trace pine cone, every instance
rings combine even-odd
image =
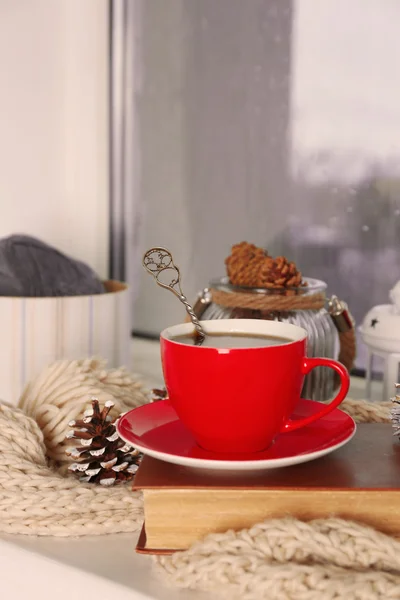
[[[92,400],[92,408],[85,412],[82,420],[70,421],[69,426],[73,428],[66,436],[67,440],[76,439],[80,441],[81,446],[67,450],[66,454],[77,461],[68,467],[70,471],[83,474],[79,477],[82,482],[98,483],[104,486],[108,486],[132,479],[134,474],[137,470],[141,459],[140,453],[120,438],[116,430],[115,424],[117,419],[113,420],[108,414],[115,403],[107,400],[101,412],[97,398]]]
[[[262,263],[259,273],[259,287],[272,288],[298,287],[302,285],[302,274],[297,270],[296,266],[293,262],[289,262],[285,257],[281,256],[274,259]]]
[[[400,396],[396,393],[395,397],[390,399],[395,405],[392,409],[390,413],[390,417],[392,422],[392,426],[394,430],[393,435],[400,437]],[[400,384],[396,383],[395,386],[397,389],[400,388]]]
[[[302,276],[293,262],[289,262],[286,258],[282,256],[275,258],[269,256],[267,252],[260,248],[246,242],[243,242],[233,246],[231,254],[225,261],[230,282],[234,285],[246,287],[271,288],[279,288],[298,287],[302,285]]]
[[[151,390],[152,397],[151,398],[151,399],[153,402],[163,400],[167,398],[167,392],[166,388],[160,389],[155,388]]]
[[[257,287],[258,279],[258,273],[261,265],[268,255],[264,250],[246,242],[242,242],[232,247],[231,254],[225,261],[227,272],[230,282],[234,285],[249,287]]]

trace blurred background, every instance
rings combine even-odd
[[[329,290],[347,301],[358,323],[372,305],[387,302],[389,290],[400,277],[400,89],[396,75],[400,70],[400,4],[395,0],[255,0],[168,0],[147,0],[136,3],[136,60],[138,76],[135,89],[135,112],[138,123],[136,146],[141,165],[137,202],[141,204],[141,246],[167,245],[182,266],[185,287],[192,296],[211,279],[224,273],[224,261],[233,243],[246,240],[266,247],[271,253],[284,254],[296,262],[304,274],[327,281]],[[157,333],[160,328],[179,319],[179,305],[154,288],[154,282],[142,273],[134,310],[134,326],[137,330]],[[359,349],[358,366],[364,366],[364,352]]]
[[[0,60],[2,75],[0,156],[2,161],[0,236],[24,230],[89,263],[99,274],[127,280],[133,288],[131,329],[142,335],[156,336],[164,326],[182,320],[182,309],[174,297],[161,291],[141,268],[141,252],[154,245],[168,246],[181,268],[184,289],[190,300],[212,279],[225,273],[224,260],[233,244],[245,240],[294,260],[305,276],[326,280],[329,291],[347,301],[358,324],[371,306],[387,302],[389,289],[400,279],[400,85],[397,77],[400,70],[400,2],[394,0],[129,0],[0,0]],[[364,369],[365,354],[360,344],[357,366]]]

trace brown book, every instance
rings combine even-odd
[[[200,470],[171,464],[145,456],[135,477],[133,489],[143,489],[144,501],[145,529],[138,544],[138,551],[161,552],[184,549],[211,532],[223,532],[229,529],[240,530],[269,518],[279,518],[290,515],[303,520],[336,516],[365,523],[382,531],[400,537],[400,442],[393,436],[391,424],[359,424],[354,437],[346,445],[327,456],[295,466],[263,471],[239,472]]]

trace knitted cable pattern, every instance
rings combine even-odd
[[[102,406],[108,400],[114,401],[114,405],[110,412],[110,417],[116,417],[129,410],[148,401],[148,394],[143,388],[141,383],[124,368],[112,369],[106,369],[106,361],[94,358],[79,360],[62,360],[52,363],[41,372],[37,378],[33,380],[26,386],[19,402],[19,407],[28,415],[35,419],[43,433],[47,456],[58,465],[64,473],[72,459],[66,455],[65,449],[75,442],[64,439],[68,429],[68,423],[81,417],[84,411],[91,406],[90,398],[94,395]]]
[[[36,422],[21,411],[3,404],[0,409],[0,531],[6,533],[64,536],[75,536],[135,531],[142,522],[142,501],[140,493],[131,491],[129,485],[122,485],[110,488],[81,483],[73,477],[66,477],[48,466],[45,453],[46,449],[42,432]]]
[[[290,518],[266,521],[246,530],[209,535],[203,541],[195,543],[189,550],[155,558],[157,568],[170,583],[182,588],[218,592],[221,596],[234,600],[371,600],[400,598],[400,542],[373,529],[353,522],[334,518],[304,522]]]

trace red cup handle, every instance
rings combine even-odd
[[[323,407],[320,411],[315,414],[305,418],[287,421],[281,430],[281,433],[293,431],[310,424],[316,421],[326,415],[339,405],[345,398],[349,388],[350,380],[349,374],[346,368],[340,363],[331,359],[319,358],[306,358],[303,360],[302,371],[304,375],[308,374],[314,367],[323,366],[329,367],[336,371],[340,377],[340,388],[336,396],[329,405],[322,405]]]

